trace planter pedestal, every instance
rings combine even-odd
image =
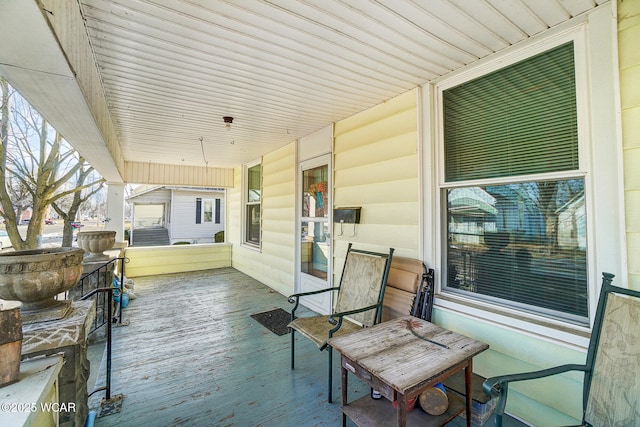
[[[63,354],[65,362],[59,377],[59,402],[76,402],[75,411],[59,413],[60,427],[84,426],[88,413],[88,402],[87,381],[89,377],[89,362],[87,358],[87,336],[93,325],[95,318],[95,301],[73,301],[71,305],[71,309],[68,315],[63,319],[52,321],[23,325],[22,358],[29,359],[39,356],[46,356],[56,354]]]
[[[42,306],[32,305],[28,308],[23,308],[22,315],[24,324],[30,324],[50,321],[62,319],[68,315],[71,309],[71,300],[61,300],[59,301],[55,301],[55,304],[49,304]]]
[[[12,301],[4,301],[0,300],[0,387],[16,382],[19,378],[21,354],[22,336],[22,326],[20,308],[21,303]]]

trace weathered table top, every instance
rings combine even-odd
[[[487,344],[440,327],[434,324],[412,316],[405,316],[329,340],[329,344],[347,358],[352,360],[400,393],[404,394],[436,378],[453,366],[466,361],[488,348]]]

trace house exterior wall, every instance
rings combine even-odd
[[[357,248],[386,252],[393,246],[395,255],[412,258],[419,258],[420,239],[419,216],[420,208],[419,151],[417,117],[417,93],[413,90],[335,124],[334,159],[334,207],[361,207],[361,224],[333,224],[334,248],[334,283],[339,283],[348,243],[353,243]]]
[[[169,213],[169,207],[171,200],[171,191],[163,188],[164,189],[157,189],[135,197],[133,201],[132,222],[132,233],[136,233],[134,229],[152,225],[148,221],[156,221],[156,219],[150,219],[146,217],[147,213],[146,212],[145,205],[163,205],[163,223],[157,225],[161,225],[164,227],[168,226],[168,222],[170,221]]]
[[[587,42],[582,48],[591,62],[586,72],[591,75],[579,75],[578,79],[587,79],[586,91],[590,100],[585,109],[584,123],[588,128],[587,144],[583,147],[588,154],[584,160],[592,180],[588,182],[593,192],[588,200],[591,242],[589,262],[597,273],[590,278],[589,297],[594,304],[597,299],[601,272],[615,269],[617,276],[614,283],[626,287],[624,245],[621,241],[624,234],[624,227],[621,209],[620,172],[619,162],[620,140],[616,120],[618,110],[611,95],[617,87],[615,64],[611,63],[615,56],[615,36],[612,30],[615,8],[605,5],[585,18],[580,28],[588,32]],[[490,303],[476,304],[472,302],[456,305],[450,294],[441,293],[437,296],[433,319],[439,325],[486,342],[491,347],[474,359],[474,371],[485,377],[538,370],[568,363],[584,364],[589,335],[589,328],[573,327],[567,322],[550,322],[521,318],[517,312],[510,314],[491,309]],[[534,425],[575,425],[582,416],[582,374],[569,373],[540,380],[511,384],[506,410],[510,413]],[[431,199],[435,201],[438,196],[435,174],[430,176],[434,184],[427,183],[424,187],[434,189]],[[426,252],[425,259],[436,258],[442,249],[435,246]],[[424,99],[425,110],[429,108],[435,94],[428,94]],[[612,257],[604,247],[611,243],[616,254]],[[435,158],[424,167],[437,164],[436,153],[424,154]],[[425,216],[437,215],[436,209],[428,211],[425,207]],[[604,193],[610,198],[603,202],[598,197]],[[630,245],[627,253],[634,254]],[[427,111],[425,123],[430,119]],[[426,221],[433,224],[436,219]]]
[[[386,250],[388,247],[396,247],[397,255],[424,259],[428,265],[436,263],[437,246],[428,241],[438,239],[425,224],[433,224],[437,215],[436,198],[433,191],[421,200],[422,182],[425,189],[434,188],[433,158],[423,161],[422,169],[418,166],[424,157],[433,156],[433,153],[419,152],[421,132],[427,142],[436,137],[434,129],[423,129],[429,126],[434,94],[424,87],[421,94],[416,89],[335,124],[334,144],[334,207],[362,207],[361,223],[354,227],[334,225],[334,280],[338,281],[348,241],[372,250]],[[555,324],[530,328],[516,318],[497,315],[484,318],[474,315],[479,311],[487,309],[475,307],[473,304],[455,309],[448,306],[441,294],[434,309],[434,323],[488,343],[491,348],[474,359],[474,371],[485,376],[536,370],[566,363],[584,364],[589,331],[564,330]],[[609,257],[619,262],[612,264],[627,276],[629,287],[640,289],[640,221],[636,211],[640,208],[640,173],[636,166],[640,162],[640,132],[636,124],[640,120],[640,55],[635,42],[640,34],[640,3],[617,1],[611,9],[606,4],[596,13],[616,19],[610,12],[618,8],[618,51],[620,68],[626,249],[621,256],[617,253]],[[582,375],[577,372],[511,386],[507,411],[535,425],[574,425],[581,416]],[[268,269],[263,265],[266,258],[234,244],[233,266],[261,280],[283,293],[281,285],[273,286],[273,274],[262,274]],[[617,156],[615,121],[603,118],[608,124],[606,130],[593,138],[611,140],[611,144],[604,147],[594,144],[591,148],[589,163],[611,162]],[[608,27],[601,18],[589,48],[592,57],[601,58],[591,71],[599,78],[607,62],[596,54],[606,52]],[[235,169],[234,236],[241,236],[241,169]],[[619,221],[606,213],[611,207],[609,203],[592,208],[594,222],[606,224]],[[592,86],[589,95],[592,100],[616,87],[616,82],[610,82],[609,76],[604,84]],[[286,254],[283,264],[278,264],[279,272],[293,271],[293,252]],[[609,108],[607,105],[592,105],[588,123],[598,119],[599,108]],[[291,239],[294,238],[293,224],[295,220],[293,198],[289,214],[291,219]],[[608,257],[595,266],[601,272],[611,262]],[[615,204],[617,184],[608,189]],[[295,177],[295,158],[292,155],[290,177]],[[263,227],[271,210],[265,202]],[[627,277],[618,277],[616,284],[627,285]],[[607,190],[597,186],[604,184],[595,182],[596,194]],[[263,234],[263,245],[275,237]],[[600,232],[600,236],[617,236],[621,234]],[[265,175],[270,163],[265,160]],[[285,218],[286,208],[279,213]],[[553,328],[553,337],[546,333]],[[617,181],[611,177],[607,183]],[[266,202],[267,186],[264,189]]]
[[[223,243],[215,244],[137,247],[129,247],[125,249],[124,255],[129,261],[126,266],[125,271],[126,276],[131,278],[141,276],[146,276],[204,270],[231,266],[231,245]]]
[[[233,245],[233,267],[258,280],[284,295],[292,294],[294,288],[295,244],[295,179],[296,175],[295,144],[291,143],[287,146],[266,155],[262,158],[262,225],[260,250],[242,244],[242,190],[242,168],[235,168],[234,173],[234,188],[228,190],[228,232],[229,240]]]
[[[172,211],[170,217],[170,239],[172,244],[179,241],[185,241],[193,243],[213,243],[215,234],[220,231],[223,231],[225,226],[225,204],[224,193],[220,192],[206,192],[173,190],[172,204]],[[215,209],[214,212],[214,217],[212,222],[204,222],[204,220],[199,224],[196,223],[196,199],[201,197],[202,201],[219,199],[221,212],[220,223],[215,224]]]
[[[133,201],[134,204],[156,204],[169,203],[171,200],[171,191],[168,189],[157,189],[141,195],[135,197]]]
[[[628,262],[629,287],[640,291],[640,245],[640,186],[640,130],[638,124],[640,120],[640,51],[637,45],[637,41],[640,37],[640,2],[633,2],[618,0],[618,34],[622,119],[624,174],[624,191],[626,215],[626,230]]]

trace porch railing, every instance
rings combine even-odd
[[[122,295],[125,273],[126,258],[114,258],[93,271],[83,275],[76,287],[81,296],[79,300],[88,300],[95,297],[95,307],[96,313],[94,323],[88,334],[94,333],[104,326],[106,343],[106,382],[105,386],[97,388],[87,395],[91,396],[100,391],[105,391],[105,400],[108,401],[112,398],[111,393],[112,339],[112,324],[122,324]],[[119,280],[114,280],[117,263],[121,263],[118,270]],[[93,287],[94,282],[96,287],[85,294],[85,289],[89,287],[89,281]],[[114,307],[114,294],[119,296]]]

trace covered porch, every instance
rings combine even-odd
[[[621,0],[469,1],[314,1],[78,0],[12,0],[0,2],[0,74],[22,93],[108,181],[108,227],[124,240],[124,190],[127,183],[225,188],[225,242],[186,247],[126,248],[127,274],[137,281],[139,298],[130,305],[131,326],[116,330],[115,380],[127,396],[121,423],[137,425],[147,417],[177,413],[156,419],[168,425],[212,420],[210,424],[294,424],[308,410],[335,425],[340,409],[323,403],[324,363],[314,347],[307,348],[309,370],[288,371],[286,340],[252,325],[249,315],[268,305],[284,304],[284,295],[307,289],[307,245],[321,249],[324,285],[338,282],[348,242],[374,251],[394,247],[398,256],[418,259],[435,269],[434,323],[491,345],[474,366],[475,372],[486,377],[584,361],[603,270],[613,273],[619,286],[640,289],[640,176],[632,166],[640,160],[639,60],[635,41],[640,33],[640,4]],[[533,136],[566,124],[574,163],[553,169],[552,161],[537,163],[538,158],[561,159],[553,138],[533,138],[551,142],[513,157],[515,169],[495,174],[509,142],[529,149],[528,139],[483,137],[445,159],[450,142],[444,131],[459,123],[494,129],[481,121],[473,106],[512,96],[507,84],[494,85],[489,77],[526,65],[545,78],[552,74],[536,61],[559,53],[569,72],[551,76],[554,84],[522,83],[514,89],[526,99],[541,88],[552,88],[560,76],[570,76],[562,99],[571,100],[571,120],[540,117],[552,98],[541,96],[516,120]],[[499,227],[509,232],[512,255],[504,257],[504,270],[514,275],[517,249],[536,250],[531,266],[551,257],[546,240],[576,249],[579,288],[570,292],[580,300],[577,311],[541,304],[558,299],[546,286],[537,286],[542,302],[512,296],[501,287],[481,289],[476,259],[486,232]],[[564,375],[545,389],[530,387],[515,388],[506,411],[536,425],[573,424],[580,417],[580,404],[564,397],[579,394],[582,379]],[[443,98],[455,99],[457,89],[475,81],[492,88],[464,94],[466,117],[447,116]],[[477,187],[497,196],[478,222],[477,203],[456,198],[456,192]],[[240,286],[196,283],[166,274],[198,270],[193,277],[242,277]],[[531,187],[542,188],[548,182],[561,196],[541,204]],[[341,222],[333,212],[347,207],[358,207],[357,221]],[[264,392],[274,383],[280,384],[283,400]],[[450,177],[445,176],[453,163],[468,166]],[[188,216],[196,223],[198,203],[194,198]],[[315,218],[308,201],[327,208]],[[490,270],[489,283],[503,282]],[[219,379],[234,384],[218,390]],[[254,368],[250,378],[239,373]],[[252,362],[265,359],[264,368]]]
[[[99,427],[151,425],[158,426],[261,426],[341,426],[341,414],[339,398],[340,370],[334,365],[334,404],[327,403],[326,394],[327,356],[308,340],[300,339],[296,346],[296,370],[290,370],[290,338],[288,334],[279,336],[258,323],[249,315],[279,308],[290,311],[291,306],[284,297],[258,281],[230,267],[203,271],[139,277],[135,281],[135,298],[123,312],[123,319],[129,325],[115,328],[113,334],[112,393],[124,395],[121,412],[98,418],[95,425]],[[93,344],[91,370],[100,369],[96,384],[104,385],[104,361],[100,367],[103,344]],[[349,399],[358,398],[369,393],[369,387],[354,377],[349,377]],[[97,393],[90,401],[90,407],[98,407],[103,393]],[[505,426],[520,426],[524,425],[509,417]],[[447,425],[462,426],[465,421],[459,417]]]

